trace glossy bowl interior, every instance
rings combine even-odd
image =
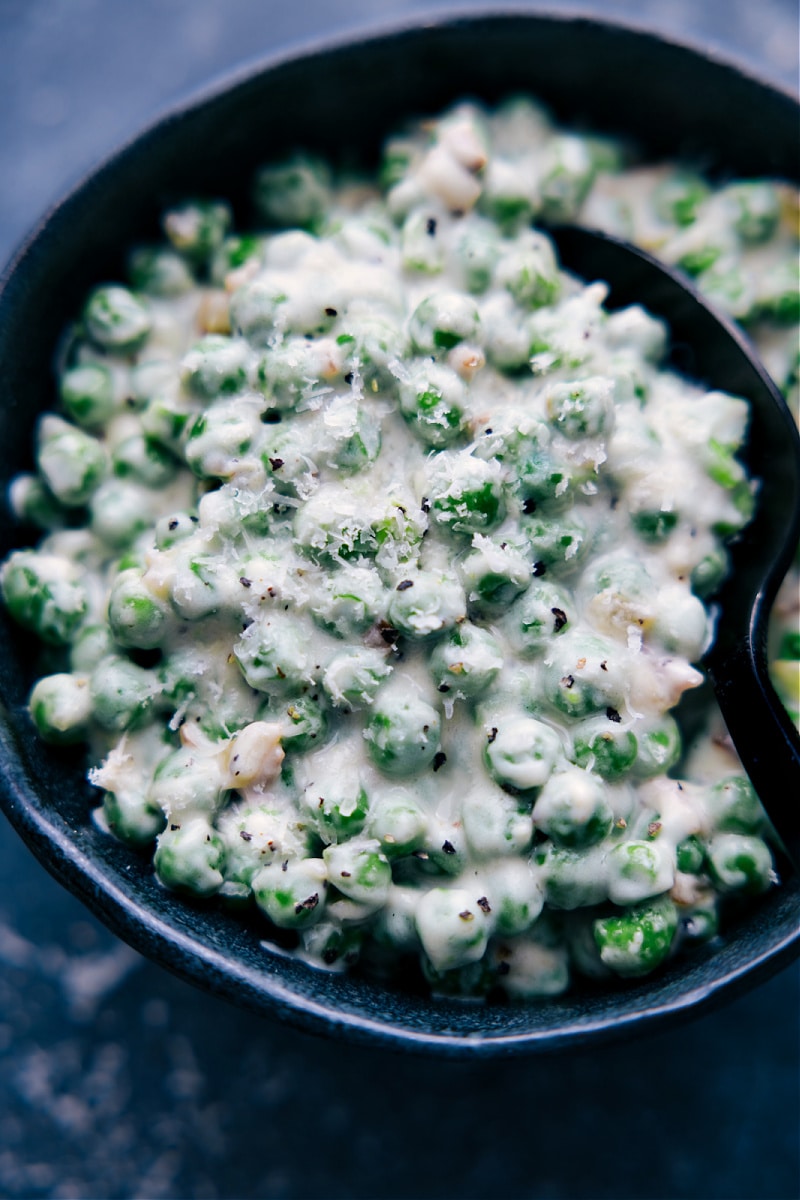
[[[493,103],[513,91],[529,91],[548,102],[560,119],[636,139],[653,158],[691,154],[722,174],[798,176],[795,101],[728,65],[648,34],[590,19],[511,14],[452,19],[325,47],[250,68],[170,113],[87,178],[35,230],[6,274],[0,297],[0,485],[32,464],[32,431],[37,412],[53,403],[52,360],[60,333],[92,283],[121,277],[125,249],[135,240],[157,236],[159,214],[169,201],[195,193],[230,196],[239,224],[247,225],[249,179],[260,162],[300,146],[315,149],[337,162],[372,163],[385,134],[408,118],[434,112],[467,95]],[[588,987],[542,1003],[485,1006],[432,1000],[355,978],[313,970],[263,943],[265,929],[210,907],[177,899],[157,884],[149,861],[95,829],[80,753],[55,752],[36,741],[24,705],[33,676],[33,647],[2,615],[0,651],[0,799],[11,821],[49,870],[130,943],[181,975],[233,1000],[310,1029],[451,1055],[552,1049],[593,1039],[616,1037],[694,1012],[769,975],[800,951],[800,883],[796,875],[756,903],[730,930],[721,947],[700,949],[644,981]],[[0,557],[25,540],[5,511],[0,522]]]

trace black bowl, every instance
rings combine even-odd
[[[239,220],[246,223],[248,182],[260,161],[302,145],[339,161],[373,162],[384,134],[409,117],[435,112],[467,95],[492,103],[514,91],[530,91],[548,103],[560,119],[635,138],[652,157],[691,155],[721,174],[798,176],[797,107],[792,98],[725,63],[653,35],[592,19],[513,14],[457,18],[336,44],[249,68],[166,115],[92,174],[42,221],[6,273],[0,294],[0,483],[32,465],[32,431],[37,412],[53,403],[52,361],[60,333],[92,283],[121,276],[126,246],[157,233],[159,214],[170,200],[195,193],[230,196]],[[674,1020],[766,978],[800,952],[800,880],[795,876],[763,897],[732,925],[721,947],[700,949],[641,982],[591,986],[551,1000],[523,1005],[477,1005],[433,1000],[363,980],[315,971],[260,941],[266,932],[220,910],[179,900],[158,885],[149,862],[100,832],[89,819],[92,805],[80,755],[53,751],[37,742],[24,704],[34,675],[32,648],[2,613],[3,637],[0,652],[0,799],[9,818],[46,867],[122,937],[170,969],[230,999],[313,1030],[449,1054],[496,1054],[547,1049],[626,1034]],[[0,556],[24,538],[6,513],[0,525]]]

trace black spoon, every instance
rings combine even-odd
[[[742,457],[751,476],[759,481],[754,518],[730,546],[732,572],[713,600],[720,607],[715,640],[704,660],[732,741],[795,870],[800,868],[800,737],[774,690],[769,676],[766,649],[768,621],[775,594],[791,564],[800,534],[800,437],[784,400],[741,331],[711,307],[687,280],[635,246],[600,232],[564,225],[548,229],[557,247],[563,268],[588,281],[602,280],[611,288],[606,304],[611,310],[637,303],[667,322],[671,335],[671,365],[699,383],[746,398],[752,408],[747,441]]]

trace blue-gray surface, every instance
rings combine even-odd
[[[790,969],[759,990],[690,1025],[627,1045],[551,1059],[477,1065],[434,1063],[316,1040],[238,1011],[172,978],[117,941],[60,889],[3,824],[0,834],[0,1195],[11,1197],[348,1197],[703,1198],[776,1200],[800,1195],[798,969]],[[0,0],[0,259],[5,259],[35,217],[76,176],[170,100],[228,66],[315,35],[371,25],[430,9],[412,0],[308,0],[293,4],[249,0]],[[797,80],[798,15],[795,0],[596,0],[578,6],[550,4],[551,9],[601,12],[701,41],[791,87]]]

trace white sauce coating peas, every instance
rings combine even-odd
[[[637,307],[609,316],[602,281],[585,286],[561,271],[540,220],[583,219],[620,229],[688,269],[737,316],[771,332],[776,363],[779,323],[798,320],[786,282],[788,190],[762,181],[716,189],[677,168],[627,168],[615,143],[560,132],[531,100],[515,100],[490,113],[466,104],[387,142],[378,186],[340,183],[326,164],[303,156],[263,169],[255,186],[260,232],[234,235],[226,203],[192,200],[164,215],[167,244],[133,251],[129,282],[96,288],[75,328],[59,387],[63,414],[40,419],[36,474],[11,485],[15,511],[47,532],[37,549],[14,552],[2,568],[3,598],[16,621],[64,654],[63,669],[37,682],[29,703],[38,732],[51,743],[90,741],[93,783],[105,791],[101,819],[122,840],[155,847],[155,873],[174,890],[256,904],[311,963],[341,970],[357,961],[402,972],[415,957],[435,992],[531,997],[564,991],[572,973],[639,975],[654,969],[683,942],[714,936],[722,896],[759,893],[774,881],[762,810],[732,753],[707,735],[686,763],[672,709],[703,677],[695,667],[713,632],[703,602],[727,571],[723,539],[749,520],[754,491],[736,457],[747,430],[746,404],[661,371],[665,328]]]

